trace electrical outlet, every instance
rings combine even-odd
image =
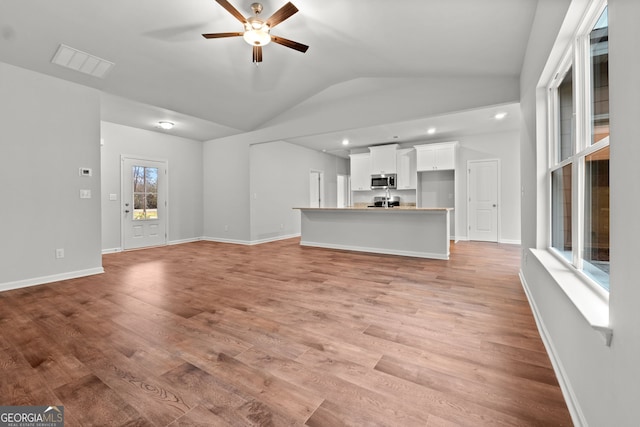
[[[283,230],[284,228],[284,224],[280,224],[280,229]]]
[[[60,259],[64,258],[64,250],[63,248],[59,248],[55,250],[55,255],[56,259]]]
[[[224,226],[224,231],[229,231],[229,226],[227,225]]]

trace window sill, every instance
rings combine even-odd
[[[534,257],[538,260],[568,297],[592,328],[601,333],[604,337],[606,345],[610,346],[613,334],[613,331],[609,324],[609,305],[608,294],[603,290],[601,291],[597,290],[583,279],[577,271],[564,263],[548,250],[531,248],[529,250]]]

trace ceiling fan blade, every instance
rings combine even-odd
[[[232,15],[242,23],[243,23],[247,22],[246,18],[233,6],[227,1],[225,0],[214,0],[225,9]]]
[[[229,37],[242,36],[244,32],[228,32],[226,33],[216,33],[202,34],[202,36],[208,39],[221,38]]]
[[[289,2],[283,6],[278,10],[270,17],[269,17],[266,22],[271,29],[283,21],[287,19],[298,11],[297,7],[290,2]]]
[[[271,39],[273,42],[284,46],[304,53],[308,50],[309,46],[284,38],[272,35],[271,34]]]
[[[257,63],[262,62],[262,46],[253,46],[253,63]]]

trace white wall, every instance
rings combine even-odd
[[[251,212],[251,238],[253,242],[273,239],[280,237],[296,235],[300,234],[300,212],[292,207],[309,207],[310,177],[311,170],[324,172],[324,192],[322,196],[325,207],[335,207],[337,203],[337,173],[345,173],[348,169],[348,160],[281,141],[253,145],[250,149],[250,176]]]
[[[250,241],[250,205],[249,144],[235,141],[210,141],[203,144],[203,171],[204,181],[203,185],[204,217],[204,237],[216,240],[244,243]]]
[[[347,174],[349,161],[282,141],[251,145],[235,141],[216,140],[204,143],[204,238],[217,241],[225,241],[244,244],[252,244],[300,234],[299,211],[294,211],[292,207],[309,205],[309,174],[311,170],[324,171],[326,206],[336,206],[337,174]]]
[[[101,136],[103,143],[101,150],[102,176],[102,249],[106,251],[121,250],[121,155],[131,155],[152,160],[164,160],[168,162],[169,177],[168,198],[169,205],[168,216],[168,243],[195,240],[199,239],[203,232],[203,200],[202,142],[200,142],[167,134],[139,129],[107,122],[101,122]],[[109,194],[118,194],[118,201],[109,200]]]
[[[610,325],[613,329],[612,347],[606,347],[602,336],[591,328],[541,265],[532,257],[522,258],[522,273],[538,313],[543,335],[552,349],[552,356],[560,368],[561,380],[569,394],[569,406],[574,411],[576,425],[605,426],[637,426],[640,419],[640,317],[640,288],[637,277],[638,243],[640,239],[640,226],[637,220],[640,203],[634,193],[634,183],[640,182],[638,131],[640,88],[640,52],[637,48],[640,35],[637,19],[640,14],[640,2],[627,0],[609,0],[610,48],[611,174],[610,222],[611,256]],[[525,188],[522,204],[522,226],[523,248],[532,247],[545,248],[547,231],[545,165],[543,161],[546,155],[543,118],[536,118],[537,81],[545,64],[567,7],[567,1],[540,0],[521,79],[522,105],[524,124],[521,142],[522,152],[522,181]],[[585,1],[573,0],[569,18],[580,17]]]
[[[0,183],[0,290],[64,278],[101,272],[100,200],[99,93],[92,89],[5,64],[0,62]],[[79,167],[93,168],[93,177],[80,177]],[[79,199],[80,189],[91,189],[92,199]],[[64,248],[64,259],[55,259],[56,248]]]

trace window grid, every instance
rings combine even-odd
[[[549,245],[562,260],[569,263],[591,284],[609,290],[608,257],[609,250],[608,221],[608,75],[606,65],[608,61],[608,25],[601,28],[603,17],[606,23],[606,2],[602,1],[592,19],[585,23],[566,55],[549,87],[548,98],[550,148],[549,153],[550,216]],[[604,219],[594,216],[604,209],[602,204],[606,204],[606,214]],[[606,43],[601,46],[591,45],[594,38],[597,43],[606,39]],[[603,52],[607,55],[604,59],[596,55]],[[606,78],[606,87],[600,82]],[[592,74],[600,73],[592,79]],[[606,248],[606,256],[601,255]],[[569,191],[571,195],[567,201]]]

